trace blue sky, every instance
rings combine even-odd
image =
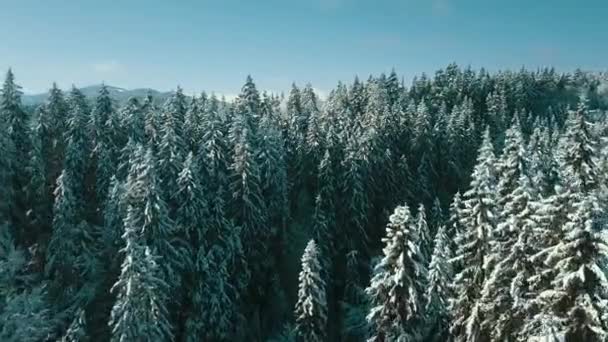
[[[145,1],[136,0],[114,1],[29,1],[0,0],[0,71],[12,67],[20,84],[30,93],[46,91],[54,80],[64,87],[74,84],[84,86],[102,82],[127,88],[146,87],[168,90],[179,84],[188,92],[206,90],[226,94],[237,94],[247,74],[251,74],[260,88],[275,91],[288,90],[292,81],[302,85],[308,82],[324,93],[341,80],[350,82],[356,74],[365,79],[370,74],[389,72],[393,67],[408,81],[421,72],[431,73],[453,61],[478,68],[483,66],[490,70],[551,65],[566,71],[579,67],[589,70],[608,70],[608,0],[567,1],[563,0],[322,0],[290,1],[285,0]]]

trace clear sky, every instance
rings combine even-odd
[[[322,92],[329,90],[340,80],[351,81],[356,74],[365,79],[371,73],[389,72],[393,66],[408,82],[413,75],[423,72],[431,73],[451,62],[491,70],[552,65],[565,72],[578,67],[589,70],[608,70],[608,0],[268,0],[161,1],[149,0],[96,1],[86,0],[20,1],[0,0],[0,71],[12,67],[20,84],[28,93],[45,91],[54,80],[64,87],[74,84],[84,86],[102,82],[126,88],[148,87],[167,91],[179,84],[188,92],[205,90],[228,94],[237,94],[247,74],[251,74],[260,88],[275,91],[287,90],[292,81],[302,85],[309,82]]]

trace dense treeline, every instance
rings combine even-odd
[[[406,88],[395,73],[339,85],[321,102],[310,85],[300,89],[295,84],[286,98],[259,92],[249,76],[236,101],[228,102],[211,95],[188,97],[179,89],[160,107],[151,96],[131,99],[119,109],[104,86],[91,102],[75,87],[66,94],[53,84],[46,103],[32,111],[21,106],[21,92],[10,69],[0,94],[0,341],[434,341],[521,341],[551,336],[572,341],[605,341],[608,335],[608,242],[603,234],[608,198],[607,124],[602,115],[608,104],[602,93],[602,75],[580,72],[560,74],[552,70],[489,73],[451,65],[430,77],[423,75]]]

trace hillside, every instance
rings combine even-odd
[[[168,98],[173,92],[163,92],[148,88],[127,89],[113,86],[107,85],[111,98],[115,100],[119,104],[124,104],[130,97],[142,98],[150,94],[158,101],[162,101]],[[26,106],[35,106],[44,103],[48,97],[48,93],[41,93],[39,94],[24,94],[22,98],[22,103]],[[99,91],[102,86],[103,85],[99,84],[84,87],[79,89],[87,99],[92,100],[99,95]]]

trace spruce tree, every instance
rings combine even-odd
[[[241,111],[236,113],[231,126],[228,138],[232,146],[232,162],[230,166],[230,188],[232,200],[231,206],[235,223],[243,229],[244,240],[248,242],[247,248],[250,254],[255,250],[260,251],[260,246],[264,246],[269,233],[267,224],[267,216],[266,207],[262,195],[261,172],[257,156],[257,142],[246,111],[248,106],[245,102],[238,105]]]
[[[485,265],[489,251],[489,234],[493,231],[495,224],[496,201],[494,190],[496,185],[495,168],[495,159],[488,129],[486,131],[483,142],[480,148],[475,169],[472,175],[471,187],[464,195],[463,206],[460,215],[462,229],[456,237],[457,250],[452,262],[461,266],[460,271],[455,275],[454,282],[455,297],[451,305],[452,322],[451,331],[456,341],[482,341],[487,337],[480,335],[480,314],[478,301],[485,278]]]
[[[569,341],[603,341],[608,334],[608,326],[605,321],[608,311],[606,293],[608,286],[605,263],[608,244],[604,235],[593,228],[594,202],[592,195],[587,195],[577,199],[574,205],[575,211],[568,215],[568,220],[562,228],[564,235],[563,240],[546,251],[545,263],[553,268],[555,276],[551,282],[551,289],[540,294],[544,312],[554,317],[560,324],[558,330],[553,333],[557,337],[562,336]]]
[[[188,255],[184,249],[181,237],[176,236],[176,228],[174,220],[169,215],[169,208],[164,199],[160,181],[160,176],[157,172],[157,162],[150,147],[144,151],[142,146],[138,146],[132,158],[134,158],[126,185],[127,216],[125,220],[125,226],[128,220],[135,220],[134,224],[141,226],[141,232],[144,238],[145,245],[150,248],[152,254],[163,259],[163,263],[159,265],[163,279],[171,289],[177,288],[180,281],[180,270],[184,269],[188,262]]]
[[[27,194],[24,190],[28,184],[28,175],[24,172],[28,166],[28,157],[31,147],[29,114],[22,108],[21,99],[22,92],[20,86],[16,84],[13,72],[9,68],[0,93],[0,116],[5,120],[4,127],[6,136],[6,152],[10,153],[4,158],[8,158],[8,162],[4,162],[10,166],[8,173],[10,176],[10,187],[7,191],[7,195],[13,196],[6,199],[9,203],[12,225],[15,230],[15,235],[18,243],[24,243],[28,236],[30,227],[27,216],[28,207]]]
[[[261,141],[257,159],[259,160],[260,170],[260,177],[262,189],[262,195],[265,201],[269,214],[269,222],[276,234],[281,235],[285,229],[289,214],[288,191],[288,186],[289,182],[287,172],[286,156],[281,138],[279,127],[268,116],[261,119],[260,125]]]
[[[502,150],[504,139],[505,139],[504,134],[508,122],[508,118],[506,96],[503,89],[490,93],[486,99],[486,106],[488,110],[488,122],[490,130],[490,134],[494,143],[495,151],[497,152]]]
[[[416,225],[417,235],[420,239],[419,244],[419,248],[425,264],[428,265],[430,261],[432,253],[433,247],[432,242],[430,236],[430,232],[429,227],[426,216],[426,211],[424,205],[420,203],[418,210],[416,220]]]
[[[82,307],[91,301],[95,291],[96,279],[100,270],[99,255],[98,235],[94,228],[84,219],[85,213],[79,201],[80,197],[75,194],[78,190],[69,170],[60,175],[55,193],[54,216],[52,223],[53,229],[49,243],[46,264],[46,273],[51,281],[51,293],[59,311],[75,305]]]
[[[175,211],[177,204],[174,198],[174,194],[177,187],[176,182],[184,160],[186,156],[186,146],[180,131],[182,123],[178,121],[179,113],[175,111],[165,111],[163,117],[163,121],[160,130],[160,142],[157,148],[158,152],[157,156],[160,187],[163,195],[163,199],[168,203],[171,217],[175,219]],[[173,106],[179,106],[174,103]],[[173,107],[168,105],[169,109]]]
[[[594,159],[596,144],[591,132],[591,128],[586,118],[586,107],[582,102],[578,109],[570,113],[566,125],[566,130],[560,144],[559,155],[560,167],[564,172],[566,184],[575,191],[579,191],[586,194],[597,188],[598,184],[596,163]]]
[[[516,116],[512,125],[505,134],[505,146],[501,156],[497,164],[496,171],[499,176],[497,189],[497,194],[500,216],[503,221],[509,216],[508,212],[503,213],[508,202],[512,202],[512,194],[518,184],[519,179],[522,174],[527,173],[527,155],[524,149],[525,147],[519,121]]]
[[[41,134],[43,153],[45,160],[45,166],[48,174],[47,181],[49,192],[50,197],[56,184],[56,180],[63,169],[63,163],[65,152],[66,141],[64,134],[67,128],[68,112],[68,106],[63,93],[54,82],[46,101],[40,114],[39,121],[42,129],[37,132]]]
[[[201,125],[202,135],[200,150],[200,158],[201,164],[200,171],[206,175],[206,188],[215,195],[209,197],[225,196],[223,194],[219,194],[217,190],[221,187],[227,188],[228,182],[228,170],[229,150],[227,145],[226,130],[225,124],[220,115],[219,100],[212,94],[204,111]]]
[[[184,120],[183,130],[182,134],[186,150],[191,151],[196,154],[198,154],[198,150],[201,139],[201,121],[202,117],[201,113],[204,109],[199,106],[199,99],[193,96],[187,109]]]
[[[374,267],[374,274],[366,291],[369,297],[371,308],[367,318],[370,325],[370,341],[414,341],[421,340],[424,315],[424,280],[427,276],[427,269],[422,255],[415,242],[418,241],[419,237],[409,210],[408,206],[398,206],[390,217],[386,230],[386,237],[382,239],[384,244],[382,260]]]
[[[28,164],[26,170],[22,170],[28,177],[28,182],[25,188],[25,192],[27,201],[26,212],[28,223],[31,226],[30,233],[26,240],[28,245],[30,245],[40,238],[41,233],[45,235],[49,233],[52,219],[52,201],[48,191],[48,187],[47,172],[43,144],[43,132],[40,132],[41,128],[39,124],[32,128],[31,147],[28,153]]]
[[[128,212],[123,237],[125,244],[123,251],[125,258],[123,262],[120,276],[112,289],[117,295],[109,323],[112,329],[111,341],[117,342],[134,340],[157,341],[170,341],[172,336],[166,306],[168,286],[162,279],[162,273],[157,263],[158,259],[146,245],[143,236],[143,231],[146,227],[141,225],[140,215],[143,208],[136,202],[139,195],[137,189],[129,189],[128,195],[133,203],[129,203]]]
[[[524,319],[530,315],[530,302],[532,291],[528,279],[534,275],[534,266],[531,259],[538,251],[534,245],[533,235],[539,231],[534,218],[536,207],[529,178],[524,173],[518,179],[517,186],[510,195],[510,200],[505,204],[503,221],[498,223],[496,231],[492,239],[490,260],[485,265],[493,264],[491,270],[488,266],[488,271],[481,297],[483,317],[482,329],[491,336],[493,340],[499,341],[518,336]]]
[[[109,132],[108,120],[115,115],[112,100],[110,96],[108,88],[103,84],[97,96],[91,116],[90,128],[91,136],[93,143],[91,161],[95,174],[95,196],[94,201],[97,201],[98,212],[100,212],[106,199],[111,177],[115,172],[116,163],[115,154],[115,145],[117,142],[112,139],[113,132]]]
[[[437,232],[435,236],[433,253],[428,268],[428,287],[426,291],[426,304],[425,308],[426,322],[428,326],[425,331],[425,336],[428,341],[443,341],[448,336],[449,318],[449,300],[451,296],[450,288],[452,276],[451,269],[449,262],[452,256],[448,238],[445,226],[438,226]]]
[[[319,251],[314,240],[310,240],[307,245],[302,258],[302,269],[299,276],[298,300],[295,307],[296,324],[295,325],[296,339],[299,341],[322,342],[326,339],[327,310],[326,285],[324,280],[321,275],[322,273]]]
[[[132,96],[123,107],[120,114],[121,124],[125,133],[121,145],[125,143],[124,139],[132,139],[137,143],[146,144],[146,136],[145,131],[146,119],[145,104],[142,105],[138,99]]]

